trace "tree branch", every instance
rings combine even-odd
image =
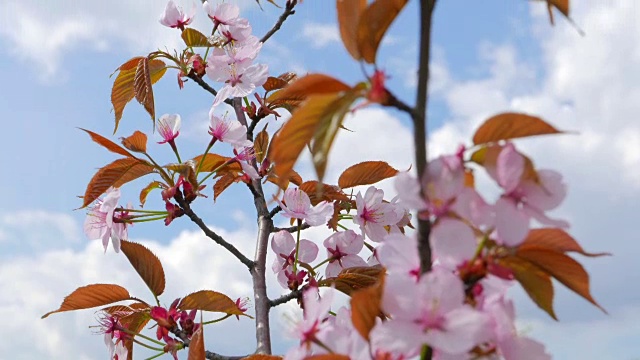
[[[185,200],[180,192],[176,192],[175,199],[188,217],[196,224],[197,224],[204,233],[208,237],[218,244],[222,246],[230,252],[237,258],[251,271],[255,266],[254,262],[241,253],[236,247],[225,240],[219,235],[207,227],[203,220],[194,213],[190,206]]]
[[[284,11],[279,18],[271,30],[270,30],[259,40],[263,43],[265,42],[280,29],[282,25],[286,20],[289,16],[295,14],[294,8],[297,4],[297,0],[287,0]]]
[[[290,233],[297,232],[298,230],[298,226],[296,225],[297,226],[293,226],[285,228],[274,227],[273,230],[273,232],[278,232],[283,230],[288,232]],[[305,223],[300,227],[300,230],[304,230],[309,228],[311,227],[309,224]]]
[[[200,77],[195,74],[195,73],[191,72],[187,77],[191,79],[203,88],[214,96],[217,96],[217,91],[213,88]],[[231,99],[225,99],[224,102],[229,105],[233,106]]]
[[[389,106],[397,108],[397,109],[406,113],[413,118],[416,116],[413,108],[398,98],[392,93],[388,91],[388,100],[387,98],[388,103],[384,106]]]
[[[303,289],[297,289],[276,299],[273,300],[269,300],[269,305],[270,307],[274,307],[285,303],[293,299],[299,298],[302,294]]]
[[[227,356],[218,354],[210,351],[205,351],[205,358],[211,360],[239,360],[244,358],[249,355],[241,356]],[[185,347],[189,347],[191,341],[188,337],[187,333],[181,330],[176,327],[175,329],[171,330],[171,332],[181,339],[185,346]]]
[[[269,236],[273,228],[273,221],[269,216],[269,212],[266,203],[261,181],[258,179],[252,181],[250,188],[254,197],[254,204],[257,212],[258,222],[258,232],[254,262],[254,266],[251,270],[254,294],[254,301],[256,320],[256,328],[257,354],[271,354],[270,326],[269,319],[269,300],[267,296],[266,281],[266,260]],[[238,121],[246,126],[248,121],[242,108],[242,98],[233,98],[233,105]],[[257,168],[255,158],[251,165]],[[248,134],[248,140],[253,141],[253,138]]]
[[[269,212],[269,218],[273,219],[274,216],[279,213],[282,209],[279,205],[275,207]]]

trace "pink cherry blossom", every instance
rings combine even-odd
[[[209,113],[210,121],[209,134],[213,136],[217,140],[228,143],[237,147],[241,147],[252,146],[252,142],[247,139],[246,127],[241,124],[237,121],[230,121],[224,120],[215,115],[213,106]]]
[[[420,260],[418,252],[418,245],[415,236],[406,236],[402,234],[391,234],[386,236],[382,244],[376,248],[375,253],[381,264],[385,266],[389,275],[396,275],[408,277],[416,281],[420,278]]]
[[[181,119],[180,115],[176,114],[166,114],[161,116],[157,123],[159,133],[164,140],[157,144],[162,144],[174,141],[178,137],[181,125]]]
[[[320,298],[318,287],[309,287],[303,294],[303,302],[304,306],[303,319],[295,324],[290,334],[293,338],[299,340],[299,349],[291,354],[309,353],[313,344],[323,339],[332,329],[331,323],[324,320],[329,316],[329,312],[333,298],[333,289],[327,292]],[[291,359],[296,357],[287,354],[284,359]]]
[[[237,148],[233,150],[236,155],[234,159],[240,164],[243,171],[246,176],[253,180],[256,180],[261,178],[258,172],[250,162],[255,159],[255,151],[253,147],[246,147],[242,148]]]
[[[359,266],[366,266],[366,263],[358,254],[362,249],[364,245],[364,239],[353,231],[351,230],[335,232],[329,237],[323,243],[327,250],[327,256],[330,260],[326,268],[325,275],[328,277],[335,277],[344,269]]]
[[[450,272],[436,266],[432,271],[422,276],[417,284],[411,279],[404,277],[389,277],[385,284],[382,307],[391,316],[391,320],[377,324],[371,334],[374,349],[380,349],[393,353],[399,353],[408,358],[418,355],[424,343],[439,351],[450,354],[464,354],[478,344],[487,340],[489,321],[488,316],[463,303],[465,298],[462,281]]]
[[[165,9],[163,13],[160,18],[160,23],[165,26],[173,28],[177,28],[184,31],[185,26],[191,23],[195,14],[195,5],[193,6],[189,15],[185,14],[182,8],[176,5],[173,0],[169,0]]]
[[[213,81],[226,83],[218,92],[214,100],[213,106],[217,106],[227,98],[242,97],[246,96],[252,93],[258,86],[262,86],[266,81],[268,76],[268,66],[264,64],[255,64],[247,67],[234,65],[223,67],[207,67],[207,74]]]
[[[325,223],[333,216],[333,204],[326,201],[322,201],[312,208],[309,197],[306,193],[298,188],[290,188],[285,191],[284,198],[284,202],[276,200],[284,212],[282,215],[288,218],[294,218],[304,220],[308,224],[312,226],[317,226]]]
[[[356,195],[356,200],[357,214],[354,218],[354,222],[359,225],[364,237],[365,233],[370,240],[380,242],[388,233],[384,226],[395,225],[404,215],[404,209],[389,203],[383,202],[384,192],[372,186],[367,189],[364,198],[360,192]]]
[[[273,264],[272,269],[277,276],[278,281],[283,288],[288,289],[288,283],[289,279],[286,272],[293,274],[293,266],[295,259],[296,242],[293,237],[289,232],[282,230],[274,235],[271,242],[271,247],[276,256]],[[318,252],[318,246],[309,240],[301,239],[299,245],[298,262],[310,263],[316,259]]]
[[[225,25],[229,25],[235,23],[239,16],[240,10],[238,6],[234,4],[228,3],[224,3],[220,4],[214,8],[212,6],[207,0],[203,4],[203,8],[215,25],[221,24]]]
[[[252,28],[247,19],[238,18],[234,23],[227,25],[220,25],[218,30],[226,39],[227,43],[234,42],[242,42],[246,40],[251,36]]]
[[[431,237],[433,254],[438,260],[439,264],[453,270],[466,261],[471,259],[476,251],[477,243],[472,229],[462,221],[450,218],[444,217],[439,219],[432,229]]]
[[[121,219],[114,215],[120,196],[120,189],[111,187],[107,191],[104,200],[99,199],[96,203],[89,211],[85,220],[84,227],[84,232],[90,240],[101,239],[106,253],[109,241],[111,239],[115,252],[120,252],[120,239],[127,239],[127,223],[117,220]]]

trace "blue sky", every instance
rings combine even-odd
[[[545,342],[556,359],[640,359],[640,300],[636,224],[640,189],[640,125],[636,119],[640,109],[640,7],[632,0],[609,2],[591,0],[572,3],[575,22],[588,33],[582,38],[567,22],[557,17],[556,27],[549,26],[544,5],[522,1],[475,1],[449,0],[438,3],[434,28],[430,114],[430,153],[435,155],[453,151],[459,143],[469,143],[471,133],[484,118],[501,111],[522,111],[540,115],[559,128],[580,133],[518,142],[540,167],[558,169],[565,174],[570,190],[566,203],[554,213],[571,221],[573,234],[588,250],[613,252],[613,258],[579,259],[592,275],[592,294],[610,313],[606,316],[588,303],[558,286],[555,309],[561,321],[556,323],[536,308],[519,290],[513,292],[523,331]],[[181,44],[177,31],[161,27],[157,20],[165,5],[164,0],[96,2],[63,1],[53,2],[8,0],[0,3],[0,77],[3,81],[0,111],[5,117],[0,164],[6,175],[0,179],[4,194],[0,212],[0,316],[12,320],[18,312],[21,319],[1,328],[0,333],[11,341],[0,344],[0,351],[17,359],[56,358],[100,359],[106,356],[101,339],[89,333],[94,313],[62,314],[40,321],[39,316],[56,307],[68,292],[90,282],[120,282],[145,297],[144,289],[124,259],[109,250],[105,256],[98,243],[87,241],[80,228],[85,216],[78,199],[96,168],[117,158],[91,141],[77,126],[110,136],[114,125],[110,102],[111,72],[129,58],[166,46],[170,49]],[[202,237],[185,218],[165,228],[161,223],[137,225],[130,230],[130,238],[147,243],[165,263],[169,286],[165,303],[188,292],[206,288],[227,292],[232,297],[250,296],[246,272],[219,248]],[[276,75],[285,71],[325,72],[351,83],[362,80],[360,66],[351,60],[339,41],[332,1],[307,0],[263,49],[260,57]],[[346,125],[356,133],[340,133],[330,160],[329,180],[336,179],[340,171],[357,161],[383,159],[400,169],[411,165],[410,129],[407,120],[398,112],[371,107],[349,118]],[[180,113],[185,124],[179,142],[182,154],[201,154],[208,141],[206,129],[211,96],[190,82],[180,91],[172,70],[155,86],[156,114]],[[389,88],[410,103],[414,103],[417,18],[416,0],[412,0],[393,25],[380,53],[380,65],[391,77]],[[251,255],[254,224],[250,196],[244,187],[237,186],[224,193],[212,207],[211,196],[196,207],[207,222]],[[272,25],[280,11],[267,3],[262,13],[252,0],[238,1],[258,36]],[[129,104],[115,139],[140,129],[153,138],[150,119],[137,103]],[[219,335],[208,338],[210,348],[225,353],[251,350],[254,339]],[[252,323],[233,321],[208,334],[251,333]],[[137,190],[147,182],[136,182],[123,190],[123,201],[137,202]],[[173,161],[167,147],[149,145],[161,163]],[[281,332],[289,308],[285,306],[272,316],[274,326]],[[199,8],[195,26],[205,31],[209,23]],[[313,175],[307,161],[299,167],[305,179]],[[284,351],[287,341],[276,340],[275,350]],[[181,270],[198,263],[196,274]],[[279,293],[278,285],[272,281],[272,297]],[[382,185],[386,192],[393,191],[391,182]],[[148,206],[160,206],[158,199],[151,199]]]

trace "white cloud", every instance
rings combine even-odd
[[[64,213],[49,212],[42,210],[21,210],[19,211],[6,212],[0,214],[0,244],[7,248],[12,248],[18,252],[27,251],[36,251],[49,250],[55,248],[63,248],[80,241],[80,229],[75,219],[71,215]]]
[[[302,36],[310,42],[313,47],[318,48],[322,48],[334,43],[338,43],[341,41],[337,25],[333,23],[326,23],[326,24],[311,22],[306,22],[302,30]]]

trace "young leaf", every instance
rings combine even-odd
[[[550,276],[546,272],[535,265],[521,258],[513,256],[509,256],[500,260],[500,265],[504,266],[512,270],[516,280],[520,283],[523,288],[536,305],[549,314],[554,320],[558,320],[553,309],[553,303],[554,291]]]
[[[240,315],[249,316],[239,309],[235,302],[225,295],[211,290],[203,290],[188,295],[182,299],[178,306],[178,309],[183,310],[188,310],[195,309],[214,312],[220,312],[233,315]]]
[[[137,68],[139,61],[143,59],[145,57],[141,56],[137,56],[132,58],[120,66],[116,71],[121,70],[119,71],[124,71],[133,69]]]
[[[200,326],[198,330],[193,333],[190,344],[189,345],[188,356],[187,360],[205,360],[206,358],[203,331],[204,326]]]
[[[41,317],[43,319],[54,313],[91,308],[111,304],[120,301],[130,299],[131,297],[128,291],[124,288],[118,285],[108,284],[93,284],[78,288],[65,298],[59,309],[47,313]]]
[[[202,34],[198,30],[191,28],[186,28],[182,32],[181,36],[185,43],[187,47],[209,47],[212,45],[209,41],[206,35]]]
[[[305,147],[312,139],[319,124],[322,120],[324,114],[333,110],[329,107],[341,96],[335,93],[321,95],[317,95],[310,98],[299,108],[294,112],[292,116],[273,137],[268,151],[270,160],[275,166],[275,174],[280,178],[286,178],[292,169],[294,164]]]
[[[104,147],[108,150],[115,153],[129,157],[135,158],[135,156],[119,145],[104,137],[98,134],[88,130],[81,128],[79,129],[88,133],[93,141],[99,144]]]
[[[367,6],[367,0],[337,0],[336,4],[337,8],[337,14],[340,33],[342,41],[350,55],[356,60],[360,60],[361,56],[359,51],[357,37],[357,30],[360,16]]]
[[[86,189],[83,199],[82,209],[93,202],[111,186],[118,187],[128,182],[150,173],[154,171],[154,167],[145,161],[132,158],[122,158],[115,161],[99,169],[90,181]]]
[[[163,268],[161,263],[157,256],[144,246],[137,243],[124,240],[121,240],[121,249],[131,264],[151,291],[156,297],[162,294],[165,288],[165,277]]]
[[[205,155],[200,171],[201,172],[211,172],[217,169],[232,158],[216,154],[209,153]],[[195,164],[197,169],[204,155],[198,155],[192,159]],[[236,163],[225,165],[225,167],[232,167],[238,171],[242,171],[240,165]]]
[[[263,85],[263,87],[267,92],[284,88],[288,85],[287,81],[278,77],[273,77],[269,76],[266,81]]]
[[[561,132],[541,119],[536,117],[520,113],[503,113],[494,116],[485,121],[477,130],[472,138],[475,145],[516,138],[527,137],[548,134],[559,134]]]
[[[348,112],[353,102],[360,97],[359,92],[355,89],[351,89],[335,100],[329,107],[330,111],[325,112],[318,123],[313,139],[311,149],[312,158],[319,182],[323,180],[328,159],[328,155],[336,135],[342,125],[344,118]]]
[[[354,165],[346,169],[340,176],[338,182],[338,186],[343,189],[361,185],[367,185],[376,183],[387,178],[395,176],[398,172],[397,170],[384,161],[366,161]]]
[[[359,18],[357,29],[357,41],[359,53],[362,59],[371,64],[375,63],[378,48],[384,35],[391,24],[408,1],[406,0],[374,0],[362,13]]]
[[[336,289],[350,296],[355,291],[369,287],[375,284],[379,279],[380,275],[385,271],[381,266],[372,266],[370,267],[355,267],[343,269],[337,277],[327,278],[318,282],[318,285],[328,287],[334,285]]]
[[[270,103],[277,101],[289,100],[290,101],[301,101],[313,95],[327,95],[349,90],[351,88],[341,81],[327,75],[321,74],[310,74],[296,80],[283,89],[272,94],[267,100]]]
[[[140,206],[143,207],[146,201],[146,199],[148,195],[153,189],[164,188],[164,184],[158,181],[153,181],[144,188],[141,191],[139,197],[140,202]]]
[[[534,264],[570,289],[606,313],[606,310],[597,303],[590,294],[589,275],[579,263],[570,257],[558,252],[532,248],[525,250],[518,249],[517,256],[526,260]]]
[[[354,327],[364,339],[369,340],[369,335],[376,323],[376,318],[381,312],[381,306],[384,284],[384,275],[381,274],[380,281],[373,286],[357,291],[353,293],[350,301],[351,307],[351,317]]]
[[[312,205],[316,206],[315,205],[322,201],[327,201],[331,202],[336,200],[345,201],[349,201],[349,198],[338,188],[334,186],[320,183],[314,180],[305,182],[299,185],[299,189],[305,192],[309,197]]]
[[[261,164],[266,156],[269,142],[269,135],[266,130],[267,126],[265,126],[264,129],[257,134],[254,141],[254,148],[256,156],[256,161]]]
[[[213,189],[214,191],[214,202],[216,201],[218,196],[220,196],[222,192],[235,182],[238,181],[238,176],[232,173],[226,173],[222,176],[221,176],[215,184]]]
[[[123,111],[127,103],[135,97],[134,82],[139,63],[145,57],[139,57],[139,58],[134,58],[122,65],[119,73],[113,85],[111,95],[111,101],[114,109],[115,117],[115,126],[114,133],[116,132],[120,121],[122,117]],[[158,81],[165,73],[167,69],[165,64],[162,60],[154,59],[148,62],[149,71],[152,84]],[[133,67],[132,65],[135,59],[139,59]]]
[[[155,126],[155,108],[153,92],[151,78],[149,62],[149,58],[142,58],[138,64],[134,79],[134,94],[137,101],[142,105],[149,114],[153,123],[154,128]]]
[[[119,319],[122,326],[123,326],[133,333],[140,333],[150,320],[150,317],[148,313],[148,306],[147,309],[140,311],[136,311],[126,316]],[[133,360],[133,337],[127,337],[123,340],[124,344],[128,351],[127,360]]]
[[[549,251],[554,251],[559,253],[572,252],[576,252],[582,255],[590,257],[595,257],[612,255],[608,253],[590,253],[585,251],[568,233],[561,229],[557,228],[542,228],[540,229],[532,229],[523,243],[518,247],[518,251],[530,250],[533,249],[543,249]]]
[[[135,131],[131,136],[125,138],[121,138],[122,143],[124,147],[133,152],[146,153],[147,139],[147,135],[139,131]]]

